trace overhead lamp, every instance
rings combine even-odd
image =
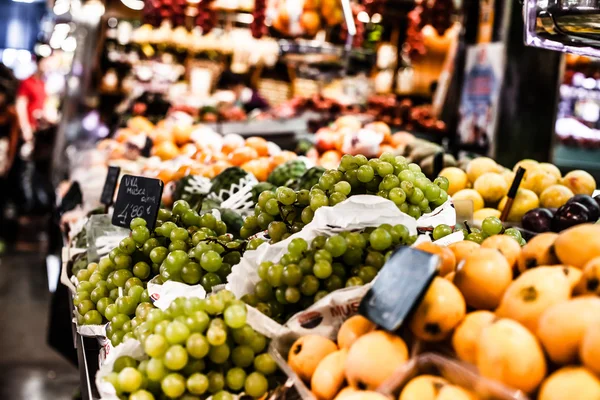
[[[122,3],[129,8],[135,10],[142,10],[144,7],[144,1],[140,0],[121,0]]]

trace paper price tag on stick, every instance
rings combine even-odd
[[[389,331],[396,331],[402,324],[421,300],[438,271],[439,256],[412,248],[404,247],[395,252],[382,268],[372,286],[362,300],[359,307],[359,313],[378,325]]]
[[[157,179],[128,175],[124,175],[121,181],[114,208],[112,219],[112,224],[120,227],[129,228],[131,220],[135,218],[142,218],[147,221],[147,226],[150,230],[154,229],[156,222],[161,201],[164,185],[162,181]]]

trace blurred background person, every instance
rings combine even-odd
[[[0,253],[3,252],[4,245],[8,232],[7,224],[5,220],[6,211],[5,207],[11,193],[12,193],[10,180],[12,179],[14,174],[11,174],[16,156],[19,139],[19,126],[17,116],[14,105],[9,101],[13,96],[10,85],[6,82],[0,81]]]
[[[37,129],[43,120],[44,114],[44,106],[47,98],[44,80],[43,80],[46,67],[45,58],[39,57],[36,60],[36,71],[29,77],[22,81],[17,92],[16,107],[23,140],[27,143],[32,143]]]

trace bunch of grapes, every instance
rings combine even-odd
[[[112,250],[97,263],[92,263],[75,274],[79,282],[73,301],[78,313],[78,322],[83,325],[98,324],[108,321],[107,336],[115,346],[124,340],[133,337],[133,331],[144,319],[150,300],[146,287],[148,281],[156,277],[155,282],[159,284],[169,280],[193,284],[201,284],[207,292],[211,292],[213,286],[225,283],[233,265],[239,262],[245,243],[240,241],[233,241],[230,236],[225,234],[227,227],[212,214],[200,215],[189,207],[186,201],[176,201],[172,211],[164,209],[159,210],[156,227],[152,233],[142,218],[134,218],[130,224],[131,234],[120,242],[118,247]]]
[[[243,393],[258,399],[277,386],[280,376],[275,362],[267,352],[267,339],[246,323],[246,306],[229,291],[221,291],[205,299],[193,298],[177,298],[166,311],[155,309],[149,311],[145,321],[136,331],[137,338],[143,346],[148,359],[139,362],[130,357],[124,356],[115,360],[113,371],[104,378],[115,387],[118,395],[134,400],[147,400],[157,398],[185,398],[196,399],[212,395],[214,400],[233,400],[233,394]]]
[[[279,187],[275,192],[267,191],[261,193],[253,215],[246,217],[240,232],[241,236],[247,238],[261,231],[267,231],[272,243],[280,241],[301,230],[303,226],[311,222],[317,209],[326,206],[332,206],[342,202],[352,195],[359,194],[374,194],[390,200],[403,212],[417,219],[441,205],[448,199],[447,191],[449,183],[446,177],[437,177],[433,182],[426,177],[417,164],[407,162],[406,158],[385,153],[378,158],[368,159],[362,155],[344,155],[337,170],[327,170],[310,190],[295,191],[287,187]]]
[[[481,229],[471,227],[465,222],[463,227],[456,226],[453,228],[444,224],[440,224],[433,229],[433,240],[438,240],[454,232],[462,232],[464,236],[464,240],[468,240],[480,244],[487,238],[494,235],[503,234],[511,237],[517,241],[522,247],[527,243],[519,230],[515,228],[511,228],[505,229],[500,219],[496,217],[491,216],[485,218],[482,223]]]
[[[283,322],[297,312],[305,309],[329,293],[345,287],[360,286],[373,280],[396,246],[413,244],[417,236],[409,236],[409,230],[403,225],[394,225],[385,224],[379,227],[367,229],[363,232],[345,232],[328,237],[317,236],[310,245],[302,238],[295,238],[288,244],[288,252],[276,263],[268,261],[261,263],[258,268],[258,274],[261,279],[256,285],[252,294],[245,295],[242,299],[266,315],[276,320]]]
[[[245,242],[238,240],[232,240],[231,236],[226,234],[227,228],[225,223],[217,220],[215,216],[209,213],[199,215],[196,211],[191,209],[186,201],[180,200],[175,202],[172,211],[160,210],[154,237],[147,239],[142,246],[143,250],[149,258],[154,272],[160,275],[158,282],[173,281],[181,282],[192,285],[200,283],[208,293],[216,285],[225,283],[233,265],[237,264],[245,247]]]

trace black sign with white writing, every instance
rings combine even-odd
[[[147,221],[147,226],[151,231],[155,226],[160,205],[164,185],[162,181],[157,179],[128,175],[122,177],[114,208],[112,223],[114,225],[129,228],[131,220],[135,218],[142,218]]]
[[[116,188],[118,179],[120,172],[120,167],[113,166],[109,166],[106,178],[102,192],[100,202],[105,205],[108,206],[112,205],[114,197],[114,193]]]
[[[389,331],[396,331],[418,304],[438,271],[439,256],[407,247],[403,247],[394,253],[379,273],[373,285],[362,300],[359,307],[359,313],[378,325]]]

